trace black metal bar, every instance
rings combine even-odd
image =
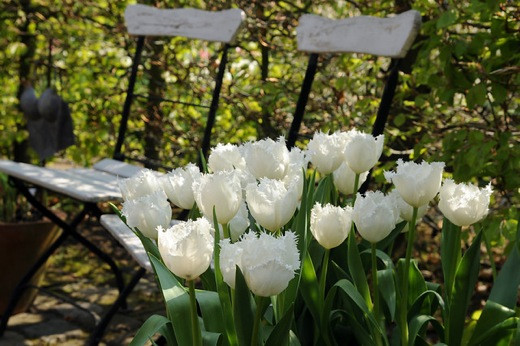
[[[392,102],[398,82],[400,59],[391,59],[391,70],[384,88],[380,103],[377,114],[376,119],[373,126],[372,133],[373,136],[377,136],[383,134],[384,130],[390,110]],[[367,191],[370,180],[372,174],[372,170],[370,170],[367,178],[358,191],[363,194]]]
[[[121,121],[119,129],[118,137],[115,148],[113,158],[118,160],[121,153],[127,128],[127,124],[130,112],[133,96],[137,74],[139,64],[144,44],[145,36],[139,36],[137,42],[136,50],[133,61],[126,98],[124,104]]]
[[[88,213],[94,211],[94,213],[99,210],[96,204],[90,203],[84,203],[84,206],[81,212],[68,224],[53,213],[36,199],[22,182],[11,177],[11,179],[18,190],[26,197],[27,201],[41,213],[61,228],[65,232],[72,236],[88,249],[109,265],[115,276],[118,289],[121,292],[124,288],[124,280],[121,272],[112,258],[111,258],[92,243],[85,238],[75,230],[76,227]]]
[[[144,268],[140,268],[132,277],[129,283],[119,295],[116,300],[105,314],[98,323],[94,329],[86,345],[98,345],[101,340],[106,328],[115,314],[118,310],[125,302],[127,297],[132,291],[146,271]]]
[[[300,93],[298,98],[293,120],[289,131],[287,140],[286,144],[289,149],[293,147],[295,144],[301,124],[302,123],[306,105],[308,101],[308,97],[310,93],[317,68],[318,54],[313,52],[309,57],[309,61],[304,79]]]
[[[372,135],[377,136],[383,133],[385,126],[390,110],[392,101],[395,94],[396,87],[398,82],[398,76],[400,61],[400,59],[391,59],[391,65],[392,67],[383,91],[375,122],[373,126]]]
[[[214,88],[206,125],[202,142],[201,149],[202,155],[206,160],[210,148],[211,142],[211,132],[214,125],[216,114],[218,107],[219,99],[225,71],[228,58],[227,57],[228,50],[231,46],[228,44],[224,44],[223,50],[219,67],[215,81],[215,88]],[[199,167],[202,168],[202,157],[199,157]]]

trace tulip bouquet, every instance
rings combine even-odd
[[[515,267],[520,265],[520,245],[516,246],[497,277],[490,298],[478,320],[465,329],[465,318],[480,267],[480,248],[483,232],[477,232],[468,249],[462,254],[461,235],[469,225],[477,223],[486,216],[492,191],[490,185],[480,188],[443,179],[444,164],[440,162],[420,163],[398,161],[395,171],[384,172],[384,177],[396,187],[389,193],[370,191],[362,195],[357,192],[382,153],[384,139],[353,130],[331,134],[317,132],[304,150],[286,148],[284,139],[249,142],[242,145],[220,144],[214,147],[202,173],[193,163],[161,176],[147,171],[119,183],[124,199],[121,217],[139,237],[148,253],[165,300],[167,317],[154,315],[145,322],[135,337],[132,344],[143,344],[159,332],[173,345],[203,345],[319,344],[330,345],[356,343],[367,345],[422,345],[432,341],[453,345],[466,344],[475,345],[520,339],[517,329],[519,319],[515,311],[517,289],[520,277]],[[416,223],[427,211],[428,204],[438,195],[438,207],[444,215],[441,245],[443,285],[425,281],[413,256]],[[402,232],[406,232],[407,244],[405,257],[392,260],[393,243]],[[171,204],[190,210],[188,221],[172,221]]]

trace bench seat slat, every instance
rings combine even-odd
[[[99,161],[93,165],[93,168],[99,171],[103,171],[122,178],[127,178],[132,176],[140,172],[144,168],[139,166],[133,165],[125,162],[107,158],[106,158]]]
[[[109,175],[105,173],[93,170],[86,174],[87,169],[74,169],[66,170],[46,168],[33,165],[6,160],[0,160],[0,171],[13,177],[84,202],[95,203],[106,201],[121,201],[121,196],[117,182],[117,177]]]

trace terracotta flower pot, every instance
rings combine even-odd
[[[55,224],[47,220],[32,222],[4,223],[0,222],[0,263],[2,263],[0,271],[0,315],[2,315],[7,305],[15,287],[26,273],[43,253],[59,235],[61,231]],[[37,289],[27,289],[18,303],[13,314],[19,313],[25,311],[32,303],[37,293]],[[33,277],[29,284],[33,285],[38,285],[43,275],[45,264]]]

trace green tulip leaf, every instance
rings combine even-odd
[[[317,324],[320,320],[320,312],[322,309],[320,304],[324,303],[319,301],[319,286],[315,270],[309,253],[308,252],[303,261],[301,271],[301,284],[300,282],[301,289],[300,291],[308,309],[316,322]]]
[[[420,295],[428,289],[426,282],[419,269],[415,260],[411,260],[410,263],[408,278],[408,301],[407,306],[411,306]],[[403,268],[405,263],[405,259],[400,259],[397,264],[397,269],[398,277],[400,278],[399,282],[402,282],[401,278],[403,277]],[[421,312],[426,314],[429,310],[425,308]],[[428,301],[428,307],[429,305],[429,299]]]
[[[154,336],[157,333],[159,333],[165,337],[169,345],[176,345],[175,335],[174,335],[170,319],[160,315],[152,315],[144,322],[135,335],[133,339],[130,344],[130,346],[139,346],[147,344]]]
[[[255,311],[253,299],[243,275],[238,265],[236,268],[235,280],[234,301],[233,308],[235,327],[239,343],[241,345],[250,345],[254,321]]]
[[[372,307],[372,302],[370,292],[366,276],[363,265],[358,248],[356,242],[354,229],[352,229],[347,239],[348,243],[348,268],[354,284],[364,299],[367,306]]]
[[[449,311],[447,340],[449,345],[459,345],[461,341],[464,328],[466,313],[478,276],[480,265],[480,246],[482,233],[478,233],[473,242],[462,258],[456,272],[451,300],[449,303]]]
[[[426,300],[435,301],[437,306],[441,306],[441,313],[444,318],[445,310],[445,305],[444,301],[439,293],[435,291],[431,290],[427,290],[418,296],[408,311],[408,320],[411,320],[414,316],[418,316],[422,309],[422,307]],[[432,315],[433,313],[436,311],[432,311]]]
[[[394,273],[394,269],[384,269],[382,270],[378,270],[377,274],[379,283],[378,288],[382,298],[386,305],[390,316],[390,321],[395,321],[396,305],[396,286]]]
[[[426,328],[429,323],[433,326],[437,333],[437,334],[441,340],[444,340],[444,329],[440,322],[436,318],[432,316],[426,315],[417,315],[412,318],[409,323],[409,334],[410,336],[408,345],[411,346],[416,345],[417,339],[421,335],[425,332]]]
[[[200,276],[202,283],[203,288],[208,291],[217,291],[217,288],[215,280],[215,274],[211,267],[207,267],[209,268]]]
[[[287,310],[282,318],[277,323],[267,339],[265,345],[268,346],[286,345],[289,340],[289,332],[294,318],[293,317],[294,304],[291,304]]]
[[[218,333],[210,332],[202,330],[202,340],[203,346],[214,346],[221,345],[222,343],[222,334]]]
[[[219,333],[225,333],[225,327],[222,309],[218,294],[218,293],[213,291],[197,290],[196,293],[196,298],[198,302],[200,307],[205,329],[207,331]]]
[[[479,336],[475,338],[470,341],[469,345],[509,345],[514,333],[518,328],[519,318],[515,317],[510,317],[492,326],[487,330],[483,331]]]
[[[461,228],[453,224],[446,218],[444,218],[441,236],[441,248],[440,250],[441,254],[442,266],[447,303],[449,304],[451,300],[455,274],[461,258]]]
[[[178,344],[183,345],[191,343],[192,339],[190,318],[186,317],[191,315],[189,296],[184,287],[179,283],[175,277],[161,261],[151,254],[149,254],[150,259],[158,280],[164,298],[168,317],[172,322],[175,335]]]
[[[515,315],[514,309],[516,305],[518,290],[520,283],[520,271],[517,269],[520,265],[520,253],[517,246],[514,246],[498,275],[494,283],[489,297],[476,326],[475,331],[469,342],[475,344],[475,340],[479,340],[484,332],[488,330],[493,326]]]

